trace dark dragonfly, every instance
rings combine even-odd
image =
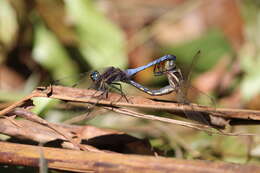
[[[106,96],[107,96],[109,88],[111,87],[115,89],[120,91],[123,95],[121,84],[117,82],[122,82],[127,83],[148,94],[153,96],[164,95],[173,92],[175,89],[172,84],[159,89],[149,89],[138,83],[133,80],[132,79],[132,78],[135,74],[148,68],[152,66],[156,66],[154,68],[154,72],[157,70],[161,70],[156,72],[156,75],[161,75],[165,72],[158,68],[159,66],[162,67],[166,66],[170,68],[165,70],[174,72],[176,57],[173,55],[166,55],[162,57],[158,59],[151,62],[146,65],[137,68],[124,70],[118,69],[120,68],[111,67],[107,68],[101,75],[98,71],[93,71],[90,75],[91,80],[92,78],[93,84],[91,88],[97,89],[95,90],[103,91]],[[114,86],[117,85],[121,88],[120,89]],[[162,65],[164,64],[169,64],[167,65]]]
[[[168,70],[174,71],[173,69],[176,59],[177,58],[173,55],[166,55],[164,56],[159,58],[143,66],[137,68],[122,70],[120,68],[110,67],[106,68],[106,70],[102,73],[97,72],[99,71],[93,71],[90,75],[91,80],[93,81],[90,87],[90,88],[94,89],[98,91],[102,91],[101,95],[96,96],[99,97],[103,97],[108,98],[108,94],[111,89],[114,89],[119,91],[124,98],[128,101],[127,97],[125,95],[122,90],[121,84],[118,82],[121,82],[129,84],[146,93],[153,96],[164,95],[174,91],[175,89],[170,85],[164,87],[159,89],[149,89],[140,84],[136,82],[132,79],[135,74],[148,68],[154,66],[154,71],[157,70],[157,67],[165,67],[164,63],[165,64],[172,64],[167,66],[170,68]],[[90,118],[89,115],[91,111],[88,111],[87,115],[82,116],[83,118],[81,119],[86,119],[87,116],[89,120]],[[76,120],[72,119],[66,122],[74,123],[73,122],[78,122],[78,118],[74,119]],[[90,108],[94,108],[96,104],[93,105],[88,107],[90,110]],[[158,71],[158,75],[162,75],[163,75],[163,71],[160,71],[160,74]],[[94,96],[96,95],[95,93]]]
[[[169,94],[176,91],[178,97],[177,102],[180,102],[182,104],[188,104],[190,103],[186,96],[186,91],[183,92],[183,86],[188,82],[184,78],[180,69],[176,65],[176,57],[173,55],[166,55],[159,58],[143,66],[137,68],[122,70],[119,68],[112,67],[108,67],[102,74],[97,71],[93,71],[90,75],[90,79],[91,78],[93,82],[91,88],[92,88],[98,91],[102,91],[101,95],[97,96],[104,96],[108,97],[109,90],[114,89],[118,90],[124,98],[128,101],[125,95],[122,90],[121,84],[119,82],[127,83],[148,94],[152,96],[157,96]],[[132,79],[135,74],[148,68],[153,66],[153,74],[156,76],[160,76],[165,75],[168,79],[169,84],[161,88],[157,89],[150,89],[136,82]],[[192,119],[190,120],[195,120],[208,125],[208,121],[204,117],[204,116],[196,112],[191,115],[190,113],[184,112],[187,118]]]
[[[126,98],[122,90],[121,84],[117,82],[122,82],[127,83],[148,94],[153,96],[157,96],[169,94],[173,92],[176,92],[179,100],[176,100],[182,104],[188,104],[190,103],[186,96],[186,90],[185,86],[189,81],[189,79],[185,80],[180,69],[176,65],[176,57],[173,55],[166,55],[145,65],[137,68],[132,69],[122,70],[118,68],[112,67],[107,68],[101,75],[98,71],[92,72],[90,76],[93,81],[93,86],[91,87],[97,90],[104,91],[102,95],[106,94],[106,98],[110,87],[122,92],[120,93]],[[137,73],[150,67],[154,65],[153,73],[155,76],[159,76],[166,75],[168,79],[169,85],[158,89],[150,89],[131,79]],[[189,119],[198,121],[205,124],[209,124],[202,114],[194,112],[190,113],[183,112]],[[117,84],[120,88],[115,87]],[[197,56],[200,53],[198,52]]]
[[[190,77],[191,69],[194,64],[194,62],[201,52],[199,50],[198,52],[193,58],[189,73],[188,74],[185,79],[180,69],[177,67],[175,62],[169,61],[162,65],[161,63],[156,64],[154,68],[154,75],[157,76],[166,75],[168,79],[169,85],[165,87],[160,89],[161,90],[162,90],[167,87],[166,91],[162,91],[162,93],[167,93],[167,91],[174,92],[176,92],[178,97],[177,101],[182,104],[189,104],[192,106],[190,101],[188,100],[187,96],[187,92],[189,88],[196,89],[190,86]],[[204,115],[198,112],[194,111],[190,112],[184,112],[184,113],[189,119],[198,121],[204,124],[210,125],[209,120],[206,119]],[[210,99],[210,106],[215,108],[215,104],[214,100],[207,95],[197,90],[197,92],[199,92],[205,96]]]

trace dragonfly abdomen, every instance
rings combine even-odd
[[[175,88],[174,88],[170,85],[168,85],[162,88],[158,89],[149,89],[138,83],[132,80],[129,80],[128,83],[140,90],[152,96],[158,96],[168,94],[176,90]]]

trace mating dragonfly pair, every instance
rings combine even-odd
[[[123,95],[127,101],[126,95],[122,92],[121,84],[117,82],[123,82],[129,84],[146,93],[152,96],[156,96],[165,95],[174,92],[182,94],[181,97],[186,97],[186,93],[183,93],[183,87],[189,81],[185,81],[182,74],[180,69],[176,65],[176,57],[173,55],[166,55],[145,65],[137,68],[132,69],[122,70],[118,68],[112,67],[107,68],[101,75],[98,71],[95,71],[90,74],[90,78],[93,80],[93,84],[92,88],[97,89],[95,90],[103,91],[103,95],[108,96],[108,92],[111,87],[121,92],[122,96]],[[150,89],[136,82],[132,79],[135,74],[148,68],[154,66],[153,73],[155,76],[159,76],[166,75],[168,79],[169,85],[166,86],[159,89]],[[194,111],[193,115],[188,115],[184,112],[187,118],[198,121],[205,124],[209,124],[203,115]],[[181,104],[186,104],[190,102],[186,98],[182,98]],[[120,87],[121,88],[117,88],[116,85]],[[199,54],[199,51],[195,56]]]
[[[90,78],[93,80],[93,84],[92,88],[102,91],[106,94],[107,94],[110,87],[111,87],[118,90],[122,93],[122,91],[121,84],[117,82],[123,82],[129,84],[146,93],[153,96],[156,96],[168,94],[179,89],[183,81],[183,78],[180,69],[176,67],[175,63],[176,59],[177,58],[173,55],[166,55],[162,57],[149,63],[148,64],[137,68],[124,70],[118,69],[120,68],[111,67],[107,68],[101,75],[98,71],[95,71],[90,74]],[[153,72],[155,76],[167,75],[169,82],[170,85],[168,85],[162,88],[158,89],[149,89],[133,80],[132,79],[135,74],[148,68],[152,66],[154,66],[154,68]],[[120,89],[114,86],[116,85],[120,86]]]
[[[181,104],[188,104],[189,102],[186,97],[186,93],[183,90],[184,85],[190,81],[185,81],[182,74],[181,70],[176,66],[176,56],[172,55],[166,55],[158,59],[151,62],[146,65],[136,68],[132,69],[122,70],[118,68],[112,67],[107,68],[101,75],[98,71],[91,72],[90,77],[93,82],[92,88],[100,91],[104,91],[102,95],[106,95],[108,98],[108,93],[111,87],[121,92],[122,96],[128,101],[125,95],[122,90],[121,84],[118,82],[123,82],[129,84],[146,93],[152,96],[156,96],[165,95],[173,92],[180,93],[182,98],[181,99]],[[153,73],[155,76],[159,76],[166,75],[168,79],[169,85],[158,89],[150,89],[136,82],[132,79],[135,74],[148,68],[154,66]],[[184,112],[184,113],[188,118],[199,122],[205,124],[209,125],[210,124],[203,115],[195,111],[190,115]],[[200,52],[198,52],[193,59],[194,60],[196,56],[198,56]],[[115,86],[121,87],[119,88]]]

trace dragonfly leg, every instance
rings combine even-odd
[[[112,83],[111,87],[117,90],[121,93],[121,98],[123,96],[128,103],[129,101],[126,96],[122,89],[122,85],[119,83],[114,83],[116,82]],[[113,85],[117,85],[120,87],[118,88],[114,86]],[[120,97],[119,101],[121,99]]]
[[[106,99],[108,97],[108,93],[107,90],[102,91],[102,93],[96,96],[95,96],[98,91],[99,93],[99,90],[95,90],[97,91],[93,94],[94,96],[94,98],[101,99]]]
[[[108,96],[109,84],[108,86],[105,82],[101,81],[101,83],[97,86],[99,87],[95,86],[95,82],[92,87],[89,88],[94,89],[96,90],[94,94],[93,95],[94,98],[100,99],[104,99],[108,98]],[[97,93],[101,91],[102,93],[96,96]]]

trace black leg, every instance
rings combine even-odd
[[[123,96],[128,103],[129,101],[124,93],[122,89],[122,85],[119,83],[112,83],[111,87],[117,90],[121,93],[121,98]],[[114,86],[113,85],[117,85],[120,87],[118,88]],[[121,99],[120,97],[119,101]]]

